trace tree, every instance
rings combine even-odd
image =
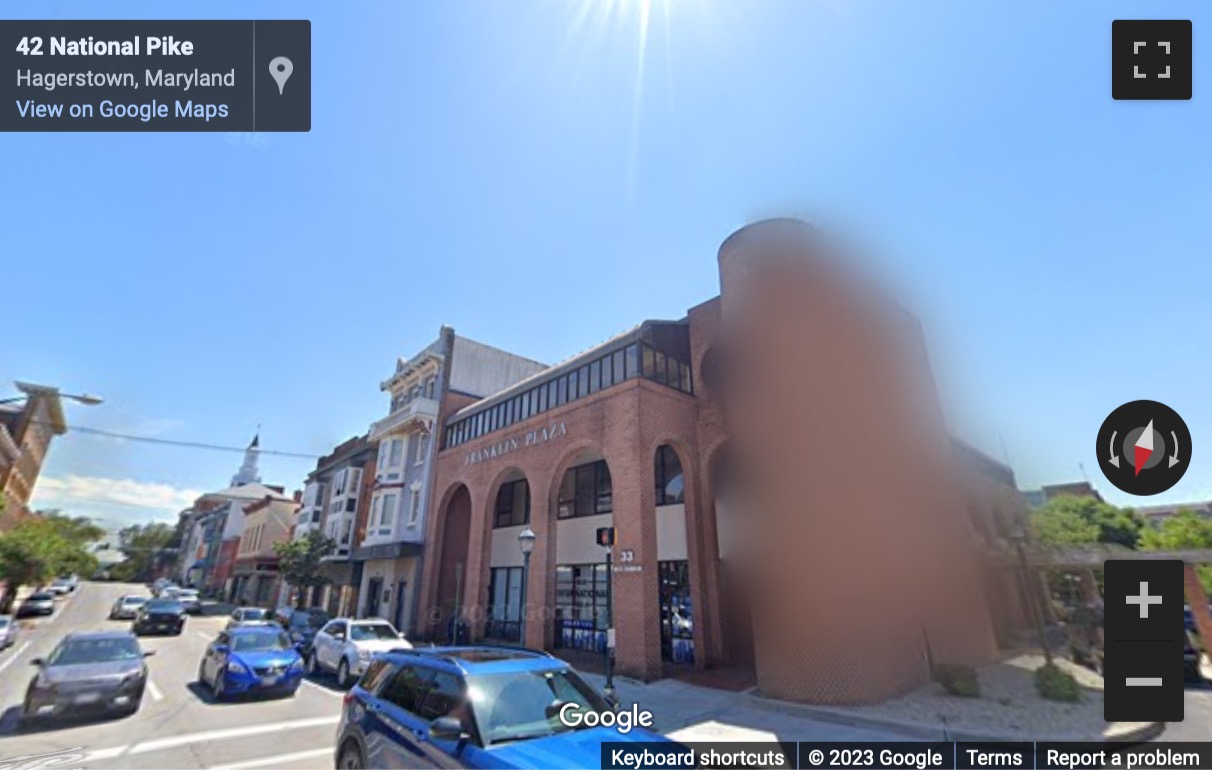
[[[131,525],[121,531],[119,537],[125,561],[118,565],[117,574],[132,582],[151,582],[157,573],[175,560],[176,552],[172,544],[177,540],[176,528],[161,522],[156,522],[143,525]]]
[[[1202,517],[1187,509],[1182,509],[1173,516],[1164,519],[1158,527],[1144,530],[1141,539],[1141,547],[1146,550],[1212,549],[1212,519]],[[1196,569],[1206,590],[1212,592],[1212,567],[1201,565]]]
[[[336,547],[336,541],[317,530],[311,530],[304,537],[274,544],[274,549],[278,559],[279,574],[286,583],[297,589],[296,607],[300,609],[305,608],[306,598],[310,589],[325,585],[330,581],[320,570],[323,558],[333,553]]]
[[[1092,497],[1078,496],[1061,496],[1052,499],[1032,512],[1032,524],[1039,541],[1045,545],[1066,546],[1100,543],[1115,544],[1135,550],[1145,523],[1132,509],[1120,508]]]
[[[53,512],[46,514],[35,514],[17,523],[7,532],[0,534],[0,579],[7,581],[8,589],[3,602],[3,611],[8,612],[19,588],[26,585],[41,585],[59,575],[70,574],[93,575],[97,566],[97,559],[88,551],[88,544],[100,537],[102,531],[86,519],[66,517]]]

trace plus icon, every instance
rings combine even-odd
[[[1149,596],[1148,591],[1148,582],[1142,581],[1140,584],[1140,595],[1134,596],[1130,595],[1126,597],[1127,604],[1135,604],[1139,606],[1139,617],[1146,620],[1149,616],[1149,605],[1155,604],[1159,605],[1163,603],[1160,595]]]
[[[1115,20],[1112,26],[1112,97],[1117,100],[1186,100],[1192,97],[1192,26],[1189,20]]]

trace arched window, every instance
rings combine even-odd
[[[519,526],[529,523],[530,503],[528,483],[525,478],[503,484],[498,493],[495,509],[494,527],[504,527]]]
[[[655,503],[658,506],[684,503],[684,477],[679,458],[673,448],[668,445],[663,445],[658,448],[655,458]]]

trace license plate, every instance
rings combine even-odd
[[[83,693],[75,697],[75,703],[80,704],[85,704],[94,703],[100,700],[100,697],[98,693]]]
[[[261,676],[261,682],[263,686],[275,686],[278,682],[278,676]]]

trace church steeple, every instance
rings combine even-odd
[[[246,450],[243,463],[231,482],[232,487],[261,483],[258,466],[259,446],[259,428]]]

